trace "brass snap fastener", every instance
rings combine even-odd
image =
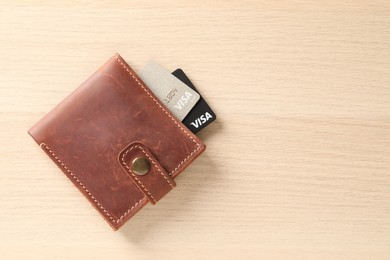
[[[143,175],[147,174],[150,168],[150,163],[148,159],[144,157],[136,157],[132,162],[132,170],[135,174],[139,175]]]

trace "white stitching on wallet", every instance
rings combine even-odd
[[[159,172],[164,178],[171,187],[174,188],[174,187],[170,181],[163,173],[160,169],[155,162],[141,146],[137,145],[136,145],[128,149],[127,149],[125,153],[121,156],[121,160],[125,166],[129,171],[143,187],[144,187],[140,181],[138,179],[133,173],[129,167],[124,160],[124,158],[129,152],[135,148],[139,148],[147,157],[148,159],[152,161],[153,164]],[[150,195],[151,195],[153,199],[153,196],[145,189],[148,193]]]
[[[83,184],[58,157],[54,152],[53,150],[48,147],[45,143],[41,143],[40,146],[44,146],[45,148],[57,161],[71,176],[72,178],[76,180],[76,182],[80,184],[80,185],[87,193],[93,200],[113,222],[119,223],[125,215],[126,215],[144,199],[145,198],[142,198],[137,202],[128,210],[118,219],[114,219],[105,209],[98,201]]]
[[[155,203],[157,202],[155,198],[153,196],[148,190],[141,182],[132,171],[129,167],[124,160],[124,157],[134,148],[138,146],[133,146],[135,147],[131,147],[131,149],[129,149],[121,156],[121,160],[126,168],[127,168],[128,172],[132,175],[141,186],[144,190],[151,198],[154,202]]]

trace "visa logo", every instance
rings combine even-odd
[[[191,122],[191,126],[192,125],[196,128],[200,127],[202,125],[208,121],[209,119],[213,118],[210,113],[207,112],[203,115],[202,115],[193,122]]]
[[[194,94],[188,93],[190,92],[185,92],[184,95],[181,96],[180,99],[179,99],[174,107],[180,110],[183,108],[184,108],[185,104],[188,103],[188,102],[193,95]]]

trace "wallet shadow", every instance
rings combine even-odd
[[[148,239],[148,237],[153,235],[154,231],[159,229],[159,227],[171,224],[172,222],[172,218],[182,215],[189,214],[191,208],[193,204],[202,191],[193,189],[187,186],[181,186],[179,196],[166,196],[161,203],[154,206],[148,204],[134,217],[117,232],[121,233],[131,243],[138,243]],[[220,170],[214,162],[212,156],[206,152],[198,159],[195,165],[191,166],[177,178],[177,183],[179,187],[181,183],[191,181],[191,187],[201,187],[204,189],[212,189],[212,187],[206,187],[212,185],[213,181],[205,181],[205,179],[216,178],[221,172]],[[198,135],[202,140],[206,140],[212,135],[220,131],[222,126],[220,122],[214,122],[207,131],[203,131]],[[212,176],[208,175],[209,172],[213,172]],[[198,171],[201,167],[202,171]]]

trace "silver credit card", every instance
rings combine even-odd
[[[143,69],[138,74],[139,76],[150,89],[163,104],[181,121],[182,121],[200,99],[200,95],[185,84],[174,76],[166,69],[160,65],[150,60]]]

